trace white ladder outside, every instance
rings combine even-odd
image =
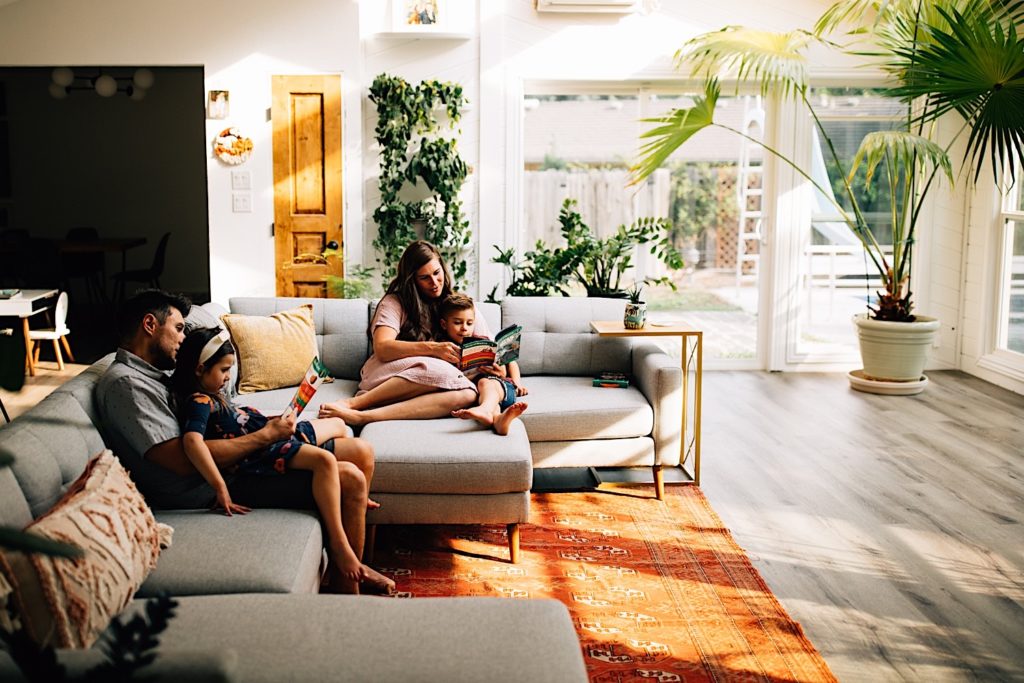
[[[751,151],[761,147],[741,137],[736,187],[738,207],[738,221],[735,272],[736,300],[740,299],[740,289],[744,283],[757,281],[760,246],[762,239],[762,216],[764,181],[763,158],[755,164],[751,160]],[[744,117],[741,132],[756,139],[763,139],[765,115],[760,96],[745,96],[744,101]],[[744,266],[747,262],[752,264],[748,272],[744,272]]]

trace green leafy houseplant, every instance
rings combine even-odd
[[[499,255],[491,260],[505,265],[511,270],[511,282],[505,293],[510,296],[547,296],[557,292],[564,296],[569,296],[568,284],[573,281],[583,284],[589,296],[623,297],[622,276],[632,265],[633,254],[637,246],[650,245],[650,251],[671,269],[680,269],[684,265],[682,257],[671,241],[671,224],[664,218],[642,217],[629,226],[620,225],[614,234],[601,239],[584,223],[573,199],[565,199],[560,211],[559,221],[566,246],[554,248],[539,240],[532,251],[525,252],[523,261],[518,261],[512,248],[503,251],[495,245]],[[666,277],[646,281],[665,284],[675,289],[674,283]],[[496,291],[492,290],[490,297],[493,301]]]
[[[455,139],[442,137],[442,130],[454,130],[460,117],[460,109],[466,102],[460,85],[429,80],[413,85],[398,77],[382,74],[375,78],[370,88],[370,99],[376,106],[378,117],[374,135],[380,148],[379,205],[373,215],[379,232],[373,243],[377,251],[383,285],[393,278],[400,255],[410,241],[423,238],[435,244],[451,268],[456,283],[463,283],[467,272],[465,252],[470,243],[471,235],[458,194],[468,174],[468,167],[458,153]],[[402,191],[410,187],[425,187],[428,196],[421,198]],[[423,235],[417,234],[416,223],[423,225]],[[447,125],[442,125],[442,110],[448,119]]]
[[[859,239],[883,282],[870,316],[883,321],[909,322],[914,320],[911,281],[912,254],[916,231],[926,199],[940,172],[952,183],[953,175],[948,151],[962,135],[968,135],[963,164],[975,168],[975,182],[986,157],[998,175],[1024,160],[1024,51],[1016,33],[1024,11],[1024,2],[1004,0],[842,0],[828,9],[811,32],[800,30],[780,34],[736,26],[694,37],[676,54],[677,66],[687,66],[704,81],[703,95],[695,98],[693,106],[650,121],[658,125],[644,133],[641,157],[633,168],[633,182],[639,182],[664,163],[671,153],[702,129],[715,126],[748,136],[713,120],[723,75],[757,85],[762,93],[800,102],[810,114],[833,162],[843,173],[843,190],[851,211],[833,199],[834,206]],[[869,133],[846,169],[810,101],[805,52],[814,42],[872,58],[889,77],[890,94],[908,104],[908,113],[902,129]],[[892,255],[887,254],[870,230],[851,183],[863,165],[867,182],[883,175],[891,196]],[[961,118],[959,132],[942,146],[931,138],[938,118],[953,112]],[[827,197],[833,196],[784,154],[765,145],[765,149],[790,166]],[[826,39],[845,26],[854,42],[842,47]]]

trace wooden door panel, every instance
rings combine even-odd
[[[341,126],[340,75],[317,76],[274,76],[272,113],[273,129],[276,288],[278,296],[328,296],[325,278],[328,274],[342,276],[342,257],[323,259],[320,255],[330,241],[342,244]]]

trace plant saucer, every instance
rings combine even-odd
[[[867,378],[861,368],[847,373],[851,388],[862,392],[886,395],[913,395],[921,393],[927,385],[929,381],[926,375],[922,375],[919,380],[906,382],[875,380]]]

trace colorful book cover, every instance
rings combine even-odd
[[[605,371],[597,374],[593,379],[593,387],[627,388],[629,385],[629,377],[623,373]]]
[[[329,376],[329,372],[318,357],[314,357],[295,395],[283,413],[282,417],[286,417],[292,414],[297,418],[309,403],[321,383]]]
[[[512,325],[500,331],[494,340],[481,337],[466,337],[461,344],[461,356],[459,368],[464,371],[492,365],[505,365],[518,359],[521,343],[522,326],[518,325]]]

